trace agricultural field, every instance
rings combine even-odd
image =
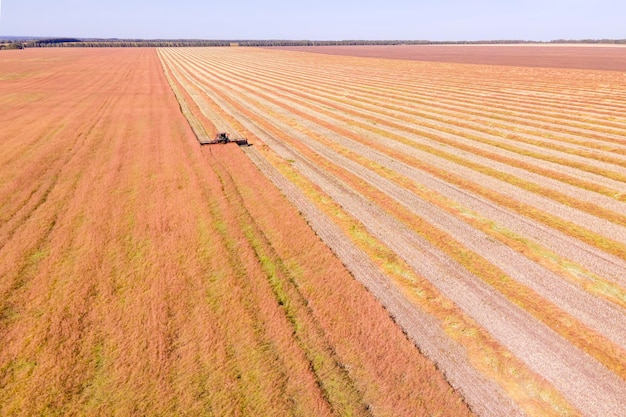
[[[601,70],[626,71],[626,45],[608,44],[593,45],[585,44],[543,44],[537,45],[519,44],[515,45],[503,44],[485,44],[483,45],[397,45],[383,46],[375,45],[341,46],[273,47],[271,49],[302,51],[335,55],[343,55],[376,58],[386,58],[408,60],[506,66],[539,67]]]
[[[594,64],[562,49],[545,47],[561,64],[545,67],[551,61],[544,51],[524,67],[506,59],[472,57],[436,60],[386,59],[380,49],[378,57],[340,56],[361,54],[347,48],[324,54],[274,49],[221,48],[159,49],[159,55],[182,110],[198,137],[222,129],[247,138],[254,146],[240,149],[283,193],[354,276],[376,297],[415,346],[436,364],[451,385],[478,416],[548,415],[626,416],[626,70],[618,64]],[[618,56],[623,64],[626,48],[603,48]]]
[[[405,47],[284,50],[252,48],[91,48],[0,51],[0,312],[0,415],[145,415],[580,416],[625,416],[626,408],[626,47]],[[220,130],[248,139],[252,146],[198,144]]]
[[[298,210],[306,206],[307,217],[318,212],[316,227],[337,248],[364,268],[359,275],[379,279],[365,285],[383,286],[382,294],[407,310],[406,317],[433,322],[426,330],[458,350],[435,325],[437,318],[407,302],[403,294],[366,253],[341,229],[349,223],[335,221],[344,212],[295,170],[302,160],[283,161],[254,135],[255,145],[244,152],[234,144],[201,148],[192,129],[213,132],[215,122],[231,108],[214,106],[205,93],[187,88],[196,67],[169,69],[181,59],[175,51],[148,49],[97,49],[0,51],[0,355],[0,415],[247,416],[368,416],[473,415],[460,390],[454,389],[432,359],[416,349],[413,335],[406,335],[375,296],[357,280],[308,225]],[[286,197],[303,199],[297,209]],[[234,78],[231,89],[241,82]]]

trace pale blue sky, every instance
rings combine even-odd
[[[105,1],[73,0],[1,0],[0,35],[23,36],[50,36],[140,38],[265,39],[299,39],[322,40],[362,39],[465,40],[509,39],[538,40],[600,38],[626,38],[626,0],[515,0],[503,2],[480,0],[452,0],[430,1],[386,0],[382,1],[364,0],[323,0],[303,2],[280,0],[251,1],[247,0],[202,1],[196,0],[111,0]]]

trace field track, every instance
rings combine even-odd
[[[277,172],[256,146],[244,153],[236,146],[200,147],[189,125],[197,132],[209,134],[226,121],[218,110],[205,105],[203,92],[186,93],[186,77],[165,70],[155,49],[51,49],[0,52],[0,269],[0,416],[61,415],[369,416],[472,415],[459,392],[453,389],[430,359],[421,354],[367,289],[358,282],[315,234],[295,208],[251,161],[268,165],[264,172]],[[406,309],[431,321],[393,290]],[[500,410],[518,408],[504,395]],[[433,335],[448,343],[444,332],[432,325]],[[340,237],[331,223],[328,235]],[[179,103],[165,77],[171,78]],[[177,77],[185,86],[176,87]]]
[[[159,55],[194,123],[245,136],[255,144],[244,152],[288,197],[350,270],[386,307],[414,343],[434,361],[475,411],[482,415],[557,415],[620,416],[626,414],[626,224],[626,92],[623,68],[601,64],[612,71],[569,69],[594,67],[582,58],[578,64],[562,64],[560,69],[495,66],[336,56],[289,51],[229,48],[223,49],[160,49]],[[533,66],[546,66],[540,58]]]

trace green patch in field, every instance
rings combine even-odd
[[[90,365],[92,374],[91,378],[86,380],[82,388],[82,395],[85,399],[86,403],[86,409],[91,410],[98,411],[110,404],[110,392],[112,389],[110,375],[108,372],[108,367],[111,360],[107,355],[106,349],[103,340],[94,345],[91,352]]]
[[[221,234],[225,234],[227,231],[227,227],[225,222],[221,220],[215,220],[213,223],[212,227]]]
[[[296,264],[285,262],[273,252],[272,248],[267,246],[261,236],[257,235],[254,229],[250,224],[245,224],[243,229],[247,239],[253,248],[271,287],[277,302],[284,312],[285,317],[292,327],[296,341],[306,356],[325,397],[332,407],[336,408],[339,414],[349,416],[362,414],[362,406],[359,394],[345,370],[340,369],[333,349],[327,345],[322,332],[311,319],[307,312],[307,300],[299,293],[293,272],[297,276],[300,266]]]
[[[7,302],[0,310],[0,322],[5,326],[7,326],[19,319],[21,315],[17,308],[13,305]]]
[[[287,270],[293,281],[297,284],[301,279],[303,277],[304,271],[301,265],[294,259],[290,259],[283,262],[284,266]]]
[[[49,252],[49,250],[45,249],[39,249],[34,252],[30,255],[28,256],[27,261],[30,264],[37,264],[42,260],[48,256]]]
[[[33,359],[22,358],[18,358],[8,362],[6,369],[2,369],[2,374],[14,381],[23,381],[31,377],[34,371],[37,366],[37,361]]]
[[[12,81],[21,79],[30,78],[36,75],[38,73],[34,72],[12,72],[10,73],[0,73],[0,81]]]
[[[3,94],[0,98],[0,110],[6,111],[16,107],[17,106],[21,106],[35,102],[40,100],[44,98],[44,94],[38,93],[29,93],[25,92],[23,93],[13,93]],[[3,81],[1,73],[0,75],[0,81]]]
[[[30,278],[35,276],[39,268],[41,262],[46,259],[49,254],[49,250],[45,248],[38,248],[30,252],[25,258],[23,262],[23,265],[19,273],[12,286],[13,291],[22,287],[27,283]],[[51,227],[51,229],[54,225],[54,222]]]
[[[34,403],[32,398],[19,394],[24,392],[24,384],[30,379],[37,368],[38,364],[35,359],[17,357],[6,362],[0,369],[0,415],[4,416],[25,415],[24,410],[33,410]],[[41,414],[32,414],[36,416]]]
[[[125,253],[127,258],[132,264],[142,262],[146,258],[146,254],[150,243],[148,239],[139,239],[132,236],[127,236],[124,240],[124,245]]]

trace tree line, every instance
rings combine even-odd
[[[439,41],[417,40],[351,40],[329,41],[294,40],[199,40],[191,39],[169,40],[165,39],[159,40],[129,39],[90,39],[68,38],[49,38],[51,39],[9,40],[3,42],[0,38],[0,49],[14,49],[52,47],[225,47],[232,46],[255,47],[284,46],[319,46],[358,45],[449,45],[458,44],[462,45],[481,44],[529,44],[562,43],[605,44],[626,44],[626,39],[594,39],[572,40],[560,39],[547,42],[520,40],[495,40],[473,41]]]

